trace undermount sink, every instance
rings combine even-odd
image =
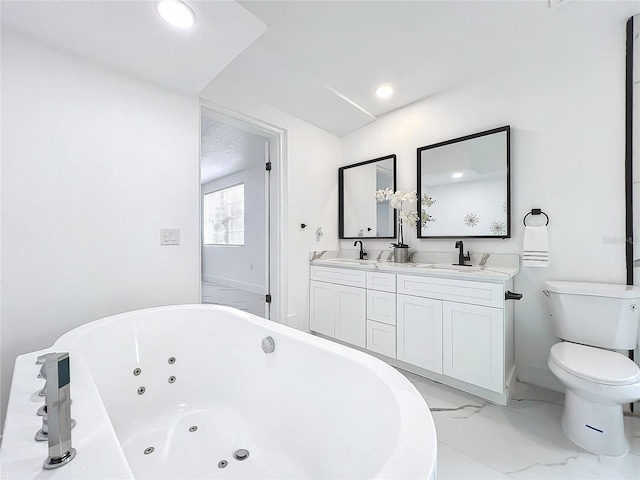
[[[370,265],[374,263],[374,260],[369,260],[365,259],[361,260],[356,258],[332,258],[330,259],[326,259],[323,261],[327,262],[343,264],[350,265]]]
[[[484,267],[476,266],[466,266],[451,264],[429,264],[431,265],[426,265],[422,268],[430,268],[436,270],[451,270],[461,272],[475,272],[482,271]]]

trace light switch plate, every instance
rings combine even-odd
[[[180,245],[180,229],[161,229],[160,231],[161,235],[160,244],[163,245]]]

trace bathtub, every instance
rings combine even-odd
[[[51,348],[17,357],[0,455],[0,478],[134,479],[263,478],[330,479],[345,478],[431,479],[436,477],[437,440],[433,421],[425,401],[409,381],[387,364],[366,354],[232,308],[210,305],[183,305],[140,310],[97,320],[65,333]],[[71,463],[55,470],[42,470],[48,443],[33,440],[42,420],[35,413],[44,400],[36,395],[45,381],[36,378],[40,367],[35,364],[37,356],[50,351],[69,351],[71,362],[71,414],[77,423],[72,433],[77,455]],[[265,354],[261,340],[272,337],[276,350]]]

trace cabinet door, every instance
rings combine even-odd
[[[310,330],[320,333],[333,338],[335,333],[334,326],[335,320],[336,286],[329,283],[314,281],[310,281]]]
[[[335,306],[335,338],[342,341],[364,348],[366,344],[366,290],[362,288],[350,287],[338,285],[336,287]]]
[[[503,309],[448,302],[443,302],[443,374],[494,391],[502,393],[504,389],[504,332]]]
[[[438,373],[442,373],[442,301],[405,295],[397,295],[397,359],[426,369]]]

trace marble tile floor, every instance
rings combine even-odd
[[[229,306],[263,317],[265,316],[265,295],[261,295],[208,281],[202,281],[202,303],[216,304]]]
[[[625,427],[630,446],[630,453],[620,459],[591,454],[576,445],[562,434],[560,424],[564,394],[522,383],[516,383],[512,399],[507,407],[499,406],[460,391],[407,372],[398,370],[411,381],[427,402],[432,413],[438,437],[438,480],[485,479],[640,479],[640,417],[625,414]]]

